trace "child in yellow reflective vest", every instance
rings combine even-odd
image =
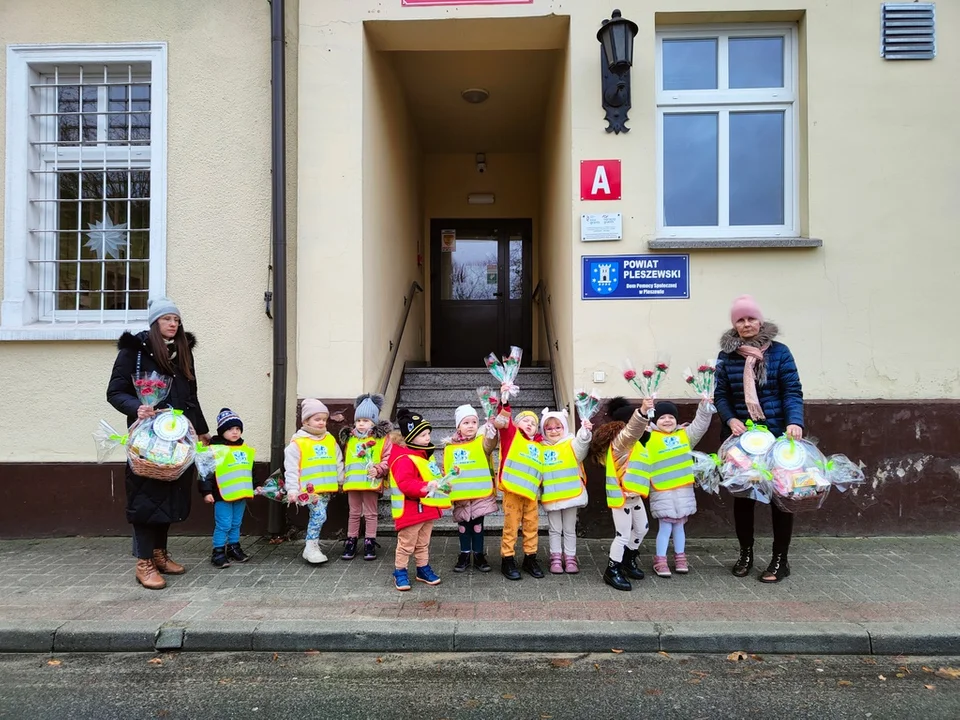
[[[494,487],[490,456],[497,444],[497,429],[490,423],[486,423],[481,430],[478,413],[470,404],[458,406],[455,412],[456,431],[444,448],[443,457],[444,472],[449,474],[455,466],[460,472],[452,482],[453,515],[458,524],[460,552],[453,570],[458,573],[466,571],[470,565],[472,552],[474,567],[481,572],[488,572],[492,569],[485,556],[484,537],[484,517],[498,510]]]
[[[357,553],[361,516],[364,520],[364,535],[363,558],[368,561],[376,558],[376,539],[378,523],[378,503],[384,482],[389,472],[389,463],[392,446],[390,435],[393,426],[387,421],[381,421],[379,416],[384,400],[382,395],[366,394],[356,397],[353,428],[343,428],[339,436],[344,455],[344,475],[343,490],[347,493],[349,509],[347,533],[342,560],[352,560]]]
[[[713,411],[709,402],[701,400],[694,421],[688,426],[678,426],[679,411],[674,403],[662,401],[656,403],[653,421],[645,442],[650,470],[650,502],[651,514],[659,523],[653,569],[659,577],[671,577],[666,555],[671,535],[675,553],[675,572],[685,574],[690,570],[685,553],[685,524],[689,516],[695,513],[697,508],[694,488],[693,463],[691,452],[709,428]]]
[[[327,518],[327,506],[331,494],[338,491],[343,481],[343,454],[333,435],[327,432],[327,422],[330,416],[328,408],[318,399],[305,399],[301,406],[301,427],[294,435],[284,454],[284,480],[288,503],[305,505],[310,509],[303,558],[311,564],[325,563],[328,559],[319,546],[320,533]]]
[[[255,456],[254,449],[246,445],[242,437],[243,423],[239,416],[228,408],[222,408],[217,417],[217,435],[209,441],[217,461],[214,477],[199,477],[199,490],[207,504],[213,504],[215,525],[211,563],[218,568],[229,568],[231,560],[242,563],[250,560],[240,546],[240,529],[246,506],[246,499],[253,497],[253,468]]]
[[[541,481],[540,452],[540,437],[537,433],[539,419],[533,411],[527,410],[519,413],[514,422],[511,409],[508,405],[503,405],[495,420],[500,435],[500,458],[499,487],[503,493],[504,522],[501,542],[502,574],[510,580],[521,580],[521,575],[515,561],[516,543],[519,531],[522,526],[524,559],[521,567],[534,578],[543,578],[544,574],[537,561],[539,520],[537,500]]]
[[[643,499],[648,493],[645,450],[639,440],[648,427],[647,413],[653,406],[652,400],[644,399],[639,409],[635,410],[625,398],[615,397],[608,402],[606,412],[613,420],[595,429],[591,450],[596,461],[606,468],[606,490],[608,506],[611,510],[616,535],[610,547],[608,565],[603,576],[604,581],[614,589],[632,591],[632,585],[627,577],[638,580],[643,579],[644,573],[636,563],[640,545],[649,529]]]
[[[580,429],[575,436],[569,432],[567,411],[550,412],[547,407],[541,412],[542,466],[543,477],[541,502],[548,519],[550,551],[550,564],[549,569],[552,574],[577,574],[579,570],[576,554],[576,529],[578,508],[586,506],[588,501],[585,475],[581,464],[589,452],[593,426],[589,420],[583,420]]]

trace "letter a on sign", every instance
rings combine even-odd
[[[583,160],[581,164],[580,184],[581,190],[581,200],[621,200],[621,160]]]

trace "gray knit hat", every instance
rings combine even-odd
[[[383,396],[378,394],[365,394],[357,397],[355,401],[355,405],[354,420],[365,419],[369,419],[375,423],[379,421],[380,411],[382,407],[384,400]]]
[[[165,297],[152,299],[148,303],[148,324],[152,325],[157,320],[161,317],[168,314],[174,314],[181,318],[181,313],[171,299]]]

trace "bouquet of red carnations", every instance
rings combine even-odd
[[[361,462],[365,463],[365,470],[368,472],[374,466],[373,457],[373,449],[376,445],[376,440],[369,438],[362,442],[358,443],[356,453],[356,459]],[[374,487],[378,487],[381,483],[381,479],[368,476],[369,480]]]
[[[601,399],[594,388],[589,394],[584,389],[577,389],[575,392],[575,407],[577,412],[582,420],[590,420],[597,412],[601,403]]]
[[[262,485],[255,488],[253,493],[257,496],[261,496],[271,500],[285,504],[287,503],[287,495],[284,481],[281,470],[278,469],[267,478]]]
[[[499,401],[496,393],[492,388],[484,386],[477,389],[477,394],[487,422],[493,419],[499,410]]]
[[[684,372],[684,378],[686,383],[703,399],[709,402],[711,411],[717,410],[713,405],[713,401],[716,367],[716,360],[709,360],[697,366],[695,371],[688,367]]]
[[[515,346],[511,346],[509,355],[501,360],[494,353],[490,353],[485,359],[485,365],[490,372],[501,384],[501,402],[505,404],[513,397],[519,393],[519,388],[515,383],[520,367],[523,349]]]
[[[625,360],[623,378],[643,397],[656,401],[658,388],[669,371],[669,359],[665,356],[661,356],[651,368],[642,369],[639,373],[634,367],[629,359]],[[654,413],[653,408],[648,413],[648,417],[652,418]]]

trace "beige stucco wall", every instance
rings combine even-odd
[[[335,311],[356,320],[362,317],[363,328],[362,386],[338,385],[338,392],[349,397],[362,392],[378,392],[389,360],[391,347],[404,313],[403,298],[414,302],[405,328],[386,396],[385,408],[392,407],[405,360],[423,359],[424,295],[411,296],[411,282],[424,282],[417,258],[422,232],[421,169],[422,159],[416,134],[388,58],[367,40],[365,44],[363,67],[363,144],[362,277],[343,271],[340,282],[345,302]],[[353,309],[362,306],[362,316]]]
[[[429,154],[424,157],[424,248],[430,248],[430,219],[482,218],[533,219],[533,236],[532,240],[534,276],[532,286],[536,285],[539,241],[539,178],[538,155],[534,153],[486,153],[487,170],[482,174],[477,172],[475,154],[458,153],[454,154]],[[493,193],[496,201],[491,205],[470,205],[466,197],[471,193]],[[429,249],[427,253],[425,296],[431,298]],[[430,305],[427,301],[427,358],[432,338],[429,329]],[[539,348],[528,349],[534,359]],[[537,320],[534,316],[534,333],[536,334]]]
[[[263,313],[263,297],[270,254],[270,42],[269,5],[251,0],[211,0],[201,3],[183,0],[138,5],[138,13],[122,0],[88,0],[72,3],[68,14],[62,2],[36,0],[30,3],[4,4],[0,44],[160,41],[168,42],[168,242],[167,291],[182,310],[186,329],[198,335],[196,358],[201,403],[211,424],[221,406],[229,405],[244,418],[247,438],[266,460],[269,456],[272,324]],[[96,459],[91,433],[101,417],[122,426],[123,418],[105,402],[105,388],[116,352],[112,342],[24,342],[0,342],[0,461],[88,461]],[[6,55],[0,53],[0,96],[5,97]],[[57,427],[56,444],[42,429]],[[294,44],[297,30],[295,11],[291,13]],[[4,116],[0,114],[0,138],[5,138]],[[0,165],[6,160],[0,139]]]
[[[691,251],[692,297],[687,301],[579,301],[581,254],[644,253],[655,232],[656,200],[654,74],[655,24],[694,20],[729,21],[798,18],[793,0],[725,0],[720,8],[715,0],[624,0],[618,7],[641,27],[634,50],[632,132],[618,136],[605,134],[600,96],[596,29],[612,7],[594,0],[571,0],[515,5],[414,8],[371,0],[344,0],[303,6],[304,45],[312,45],[302,59],[334,73],[317,90],[350,85],[360,51],[359,26],[363,21],[489,18],[570,14],[569,52],[571,133],[569,235],[541,243],[541,251],[567,254],[571,300],[569,332],[572,383],[587,382],[593,370],[606,370],[614,378],[600,389],[609,394],[628,391],[619,374],[623,356],[648,363],[658,351],[671,352],[676,369],[716,353],[718,335],[728,326],[727,304],[737,293],[753,292],[796,354],[809,398],[960,397],[956,334],[942,331],[931,308],[957,305],[952,232],[960,220],[955,163],[960,144],[954,125],[960,56],[948,40],[960,33],[960,7],[938,2],[939,56],[932,62],[885,62],[878,56],[879,4],[873,0],[808,0],[801,22],[802,96],[802,228],[807,235],[823,239],[824,248],[808,250]],[[578,164],[584,158],[622,158],[624,195],[621,202],[582,203],[578,199]],[[624,212],[624,241],[584,246],[578,238],[579,214],[599,210]],[[349,96],[335,109],[325,102],[326,118],[310,116],[324,127],[341,128],[354,110]],[[892,341],[909,328],[910,337],[923,338],[924,351],[918,356],[908,343]],[[683,394],[679,371],[666,380],[665,393]],[[345,179],[335,163],[321,173],[332,183]],[[307,223],[317,228],[331,225],[329,216],[315,212]],[[450,39],[466,38],[475,49],[477,40],[460,26]],[[563,262],[539,265],[562,275]],[[490,48],[503,46],[503,36],[489,37]],[[337,139],[355,147],[356,132]]]

